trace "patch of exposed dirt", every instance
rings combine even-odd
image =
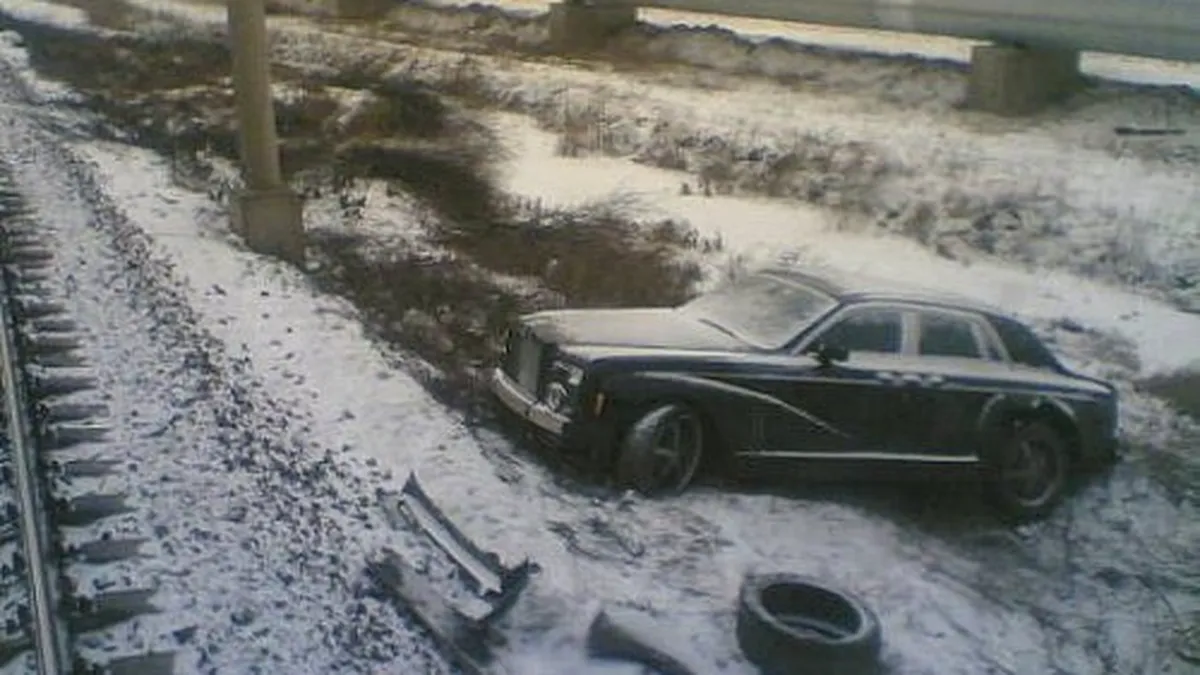
[[[701,239],[684,223],[666,220],[651,224],[634,222],[616,205],[603,203],[571,210],[544,209],[534,204],[518,204],[510,219],[437,230],[437,240],[489,269],[507,275],[536,278],[549,289],[562,295],[571,307],[668,306],[681,303],[693,295],[693,287],[702,279],[699,265],[681,260],[680,251],[702,248],[710,250],[717,245]]]

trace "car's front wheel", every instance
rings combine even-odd
[[[647,496],[676,494],[684,490],[694,479],[701,462],[704,446],[704,421],[691,407],[681,403],[666,403],[651,407],[630,425],[619,450],[616,466],[616,478],[623,487],[630,487]]]
[[[1019,521],[1031,520],[1046,516],[1057,504],[1066,489],[1069,461],[1069,455],[1065,442],[1053,428],[1043,422],[1032,421],[1019,423],[1001,446],[993,459],[989,480],[992,499],[1004,515]]]

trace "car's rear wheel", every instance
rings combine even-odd
[[[616,464],[616,478],[623,487],[630,487],[647,496],[655,496],[680,493],[689,486],[699,469],[704,449],[704,426],[702,418],[690,407],[681,403],[664,403],[649,408],[630,425],[621,445]]]
[[[992,474],[989,478],[991,496],[995,504],[1006,516],[1018,520],[1030,520],[1044,517],[1052,511],[1065,492],[1070,459],[1066,443],[1054,429],[1043,422],[1029,421],[1018,424],[992,459]]]

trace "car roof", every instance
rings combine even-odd
[[[766,274],[808,285],[837,299],[842,303],[873,301],[918,303],[945,308],[972,311],[995,317],[1011,318],[1009,314],[998,308],[965,296],[860,273],[849,273],[822,268],[775,265],[758,270],[762,274]]]

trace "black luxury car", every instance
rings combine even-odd
[[[491,375],[491,389],[504,408],[563,452],[575,453],[598,469],[615,472],[618,481],[647,495],[682,491],[703,464],[744,477],[760,471],[808,476],[895,476],[902,469],[921,469],[920,475],[945,476],[981,475],[995,504],[1012,517],[1029,518],[1045,515],[1062,496],[1071,471],[1105,464],[1115,456],[1118,396],[1111,384],[1068,371],[1028,327],[1002,312],[964,298],[844,275],[780,266],[757,272],[675,308],[546,311],[523,316],[509,333],[503,362]]]

